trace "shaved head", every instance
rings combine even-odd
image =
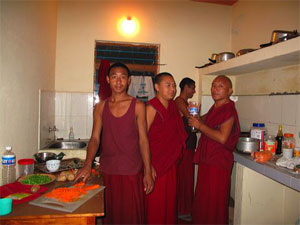
[[[220,75],[218,76],[213,80],[221,79],[225,81],[229,86],[229,88],[232,88],[232,81],[226,76],[224,75]]]

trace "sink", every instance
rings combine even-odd
[[[82,141],[56,141],[49,144],[47,148],[50,149],[81,149],[86,148],[87,144],[86,142]]]

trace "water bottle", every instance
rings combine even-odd
[[[12,152],[12,148],[11,146],[7,146],[3,155],[2,156],[2,185],[4,185],[10,183],[15,182],[16,178],[16,166],[15,168],[16,162],[16,157],[14,153]]]
[[[189,105],[189,111],[190,115],[194,117],[198,116],[198,107],[196,102],[194,101],[192,101]],[[191,132],[197,132],[197,128],[193,127],[191,127]]]

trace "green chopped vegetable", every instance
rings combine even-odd
[[[51,181],[51,178],[48,176],[47,175],[35,174],[36,175],[32,175],[28,177],[21,181],[22,184],[34,185],[37,184],[43,184],[47,183]]]
[[[5,197],[7,198],[11,198],[16,200],[20,200],[31,195],[32,194],[26,193],[15,193],[10,195]]]

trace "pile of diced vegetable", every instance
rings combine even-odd
[[[39,184],[43,184],[47,183],[51,181],[51,178],[49,176],[40,174],[36,174],[29,176],[24,179],[21,181],[19,181],[23,184],[32,185]]]

